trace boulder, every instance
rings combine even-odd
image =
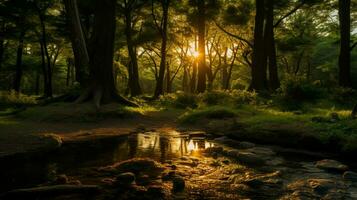
[[[117,176],[115,180],[115,184],[121,186],[130,186],[134,184],[135,180],[135,174],[130,172],[125,172],[127,173],[122,173]]]
[[[318,168],[323,169],[329,171],[331,171],[344,172],[348,170],[348,166],[341,163],[335,160],[325,159],[323,160],[317,161],[315,165]]]
[[[357,173],[355,172],[350,171],[346,171],[343,175],[344,180],[350,181],[353,182],[357,182]]]
[[[247,152],[235,150],[229,150],[231,151],[227,151],[227,155],[237,160],[239,163],[249,165],[263,165],[265,164],[265,160],[263,157],[252,152]]]

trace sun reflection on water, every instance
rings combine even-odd
[[[129,157],[149,157],[161,161],[169,160],[173,158],[177,158],[186,155],[191,155],[200,156],[200,150],[208,148],[213,146],[213,143],[209,142],[205,138],[189,137],[189,135],[184,135],[177,132],[173,131],[163,133],[155,132],[140,133],[135,135],[129,136],[128,142],[124,144],[118,148],[117,155],[119,154],[128,153]]]

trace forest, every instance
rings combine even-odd
[[[0,199],[32,199],[36,200],[81,199],[115,200],[120,199],[277,199],[283,200],[357,199],[357,161],[354,157],[357,152],[357,0],[0,0]]]

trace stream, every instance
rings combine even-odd
[[[346,176],[346,170],[341,169],[342,164],[338,163],[333,166],[317,166],[316,162],[323,158],[309,157],[277,152],[269,147],[246,142],[234,141],[224,137],[214,138],[202,132],[178,132],[173,130],[162,132],[152,131],[114,138],[77,143],[64,144],[60,149],[47,156],[33,156],[29,158],[23,157],[5,161],[1,161],[1,184],[0,193],[20,188],[27,188],[49,184],[75,184],[98,185],[106,189],[93,199],[357,199],[357,179],[352,171]],[[135,158],[148,158],[156,162],[163,168],[158,177],[150,177],[143,173],[136,174],[136,184],[131,185],[128,189],[117,191],[115,184],[115,175],[98,169]],[[56,197],[56,199],[87,199],[87,197],[75,196]],[[184,183],[184,187],[175,192],[172,188],[178,187]],[[140,166],[143,171],[145,171],[145,166]]]

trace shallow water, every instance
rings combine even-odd
[[[163,132],[148,132],[115,138],[109,138],[78,143],[65,144],[57,151],[42,157],[21,157],[11,160],[1,161],[0,169],[1,193],[12,189],[32,187],[54,180],[59,174],[64,174],[76,180],[80,180],[84,184],[102,184],[103,174],[98,174],[98,167],[111,165],[117,162],[133,158],[150,158],[164,164],[169,169],[174,164],[176,173],[184,178],[186,182],[185,195],[178,198],[194,199],[293,199],[296,192],[303,194],[316,195],[314,189],[309,186],[310,179],[319,179],[331,180],[337,184],[328,187],[326,194],[318,194],[320,198],[335,193],[348,199],[357,199],[357,185],[348,183],[343,180],[341,174],[335,173],[329,173],[315,167],[314,162],[321,158],[302,157],[276,154],[269,148],[257,146],[256,150],[266,159],[266,164],[258,167],[245,165],[239,162],[233,157],[227,157],[227,152],[220,155],[204,153],[204,149],[216,146],[223,146],[226,152],[236,149],[211,141],[200,135],[193,136],[175,131],[167,131]],[[247,150],[240,149],[239,153]],[[321,187],[325,187],[323,182]]]
[[[0,177],[2,188],[1,186],[0,192],[2,192],[17,188],[30,187],[43,183],[52,179],[59,174],[64,174],[77,177],[82,175],[82,170],[86,168],[97,167],[109,165],[114,163],[132,158],[150,158],[163,163],[163,162],[191,154],[198,156],[198,150],[214,146],[214,142],[208,142],[204,137],[193,137],[173,131],[167,132],[148,132],[136,134],[124,137],[93,141],[89,141],[84,143],[66,144],[59,150],[45,157],[35,157],[27,158],[21,157],[8,161],[2,161],[0,168],[1,172]]]

